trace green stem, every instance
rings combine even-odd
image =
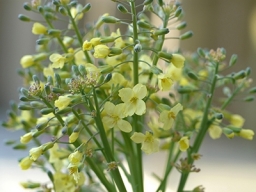
[[[82,48],[83,44],[83,40],[81,34],[78,29],[77,25],[73,17],[72,16],[72,15],[69,8],[67,6],[66,9],[70,18],[72,25],[74,29],[80,45]],[[92,61],[87,51],[84,51],[84,54],[88,63],[92,63]]]
[[[208,118],[209,110],[211,106],[213,96],[217,80],[218,69],[219,63],[216,63],[214,75],[210,92],[208,101],[207,101],[203,115],[203,118],[200,127],[200,131],[197,136],[195,140],[194,144],[188,156],[188,164],[193,164],[194,160],[191,158],[191,154],[196,153],[198,152],[202,142],[208,129],[208,128],[210,125]],[[177,192],[181,192],[183,191],[188,177],[190,172],[183,172],[181,175],[180,181]]]
[[[106,156],[107,163],[115,161],[114,157],[113,157],[112,153],[107,137],[102,121],[100,111],[95,88],[93,88],[93,95],[96,113],[95,117],[95,121],[97,126],[99,130],[100,135],[104,148],[104,149]],[[120,192],[126,192],[126,189],[124,184],[120,173],[118,168],[116,169],[111,171],[113,174],[114,180]]]

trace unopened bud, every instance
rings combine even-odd
[[[56,112],[56,114],[61,115],[69,112],[72,111],[72,107],[67,107],[63,109]]]
[[[47,12],[48,13],[44,13],[46,14],[44,15],[46,19],[51,20],[56,20],[57,18],[53,13]]]
[[[237,61],[238,56],[235,54],[233,54],[230,59],[229,64],[229,66],[233,66]]]
[[[32,20],[30,18],[22,14],[19,14],[18,16],[19,20],[26,22],[30,22]]]
[[[91,4],[89,3],[87,3],[83,8],[81,12],[85,13],[89,11],[91,8]]]
[[[169,61],[173,58],[172,54],[161,51],[158,53],[158,57],[163,58]]]
[[[41,185],[41,183],[37,183],[29,181],[27,182],[21,182],[20,184],[23,188],[28,189],[32,189],[39,188]]]
[[[80,75],[77,65],[72,65],[72,72],[77,76],[79,76]]]
[[[100,43],[110,43],[115,41],[117,39],[114,37],[108,36],[110,37],[107,37],[100,39]]]
[[[190,77],[188,78],[190,78],[194,80],[198,80],[198,76],[194,73],[190,71],[186,74]]]
[[[185,28],[187,25],[188,24],[184,21],[180,23],[176,26],[176,29],[180,30]]]
[[[136,44],[134,47],[134,52],[139,52],[143,49],[142,48],[141,44]]]
[[[187,39],[193,36],[193,32],[192,31],[188,31],[186,32],[180,36],[180,39],[183,40]]]
[[[59,74],[55,73],[54,75],[55,79],[55,85],[58,87],[62,86],[61,85],[61,78]]]
[[[152,3],[154,1],[152,0],[145,0],[143,3],[143,5],[148,5]]]
[[[122,4],[118,4],[117,7],[117,8],[120,12],[125,14],[129,12],[128,11],[126,8],[126,6],[125,8]]]
[[[55,37],[59,37],[61,35],[61,31],[56,29],[49,29],[48,31],[48,35]]]
[[[164,5],[164,1],[162,0],[158,0],[159,7],[160,5],[162,7]]]
[[[247,102],[249,102],[254,101],[255,97],[253,96],[248,96],[243,99],[243,100]]]
[[[238,80],[243,78],[246,77],[246,72],[243,70],[240,71],[236,73],[232,76],[233,79]]]
[[[226,127],[222,128],[223,132],[227,137],[231,139],[235,136],[234,131]]]
[[[104,16],[102,19],[103,22],[106,23],[119,23],[120,21],[121,20],[117,18],[112,16]]]
[[[86,68],[85,70],[85,66],[81,65],[79,65],[78,68],[79,71],[82,76],[86,75],[87,73]]]
[[[197,51],[198,55],[203,58],[205,58],[205,53],[203,49],[202,48],[198,48]]]
[[[36,43],[39,45],[43,45],[49,42],[50,39],[48,38],[43,38],[36,40]]]
[[[249,92],[250,93],[256,93],[256,87],[254,87],[250,89]]]
[[[176,10],[174,14],[175,17],[179,17],[180,16],[182,12],[182,8],[179,6]]]
[[[32,78],[35,83],[40,84],[40,81],[38,77],[36,76],[38,75],[33,75]]]
[[[53,108],[44,108],[40,110],[40,112],[42,115],[46,115],[51,113],[55,111],[54,110]]]
[[[153,35],[157,35],[156,36],[160,35],[164,35],[169,33],[169,29],[167,28],[163,28],[158,30],[157,30],[153,32]]]
[[[109,82],[112,78],[112,74],[110,73],[108,73],[105,77],[103,83],[105,83]]]
[[[24,104],[20,104],[19,106],[18,104],[18,109],[21,110],[30,110],[34,108],[29,105]]]
[[[150,24],[146,22],[142,21],[138,21],[137,24],[140,28],[151,29],[152,28]]]
[[[122,53],[122,49],[116,47],[112,47],[108,49],[110,50],[109,56],[118,55],[120,55]]]
[[[29,103],[31,104],[30,105],[34,108],[41,109],[45,107],[45,104],[42,103],[38,101],[33,101]]]
[[[221,120],[224,118],[223,114],[221,113],[216,113],[215,115],[216,119]]]
[[[49,143],[45,143],[43,146],[43,152],[48,151],[46,150],[51,149],[54,145],[54,143],[52,142],[47,142]]]
[[[99,67],[101,75],[102,74],[111,73],[114,69],[115,68],[111,65],[104,65]]]
[[[246,76],[249,76],[251,72],[251,68],[249,67],[248,66],[245,70],[246,74]]]
[[[162,70],[155,66],[151,66],[151,68],[150,69],[153,74],[158,75],[164,72]]]
[[[47,127],[48,123],[48,121],[46,121],[42,123],[36,125],[36,129],[39,131],[40,131]]]
[[[32,9],[31,5],[27,2],[26,1],[23,5],[23,8],[28,11],[32,10]]]
[[[61,8],[60,6],[58,10],[62,15],[66,16],[67,14],[67,12],[65,8],[61,6]]]

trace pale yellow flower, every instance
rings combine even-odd
[[[124,109],[125,111],[125,106],[122,102],[122,104],[114,105],[114,104],[110,102],[106,102],[104,106],[104,112],[106,115],[102,118],[103,124],[108,128],[106,129],[112,128],[119,129],[122,131],[127,132],[131,132],[132,130],[132,128],[129,122],[123,119],[125,116]]]
[[[145,135],[143,133],[135,132],[134,133],[131,137],[132,140],[136,143],[142,143],[142,145],[141,150],[145,152],[147,154],[149,154],[160,151],[159,150],[159,142],[157,138],[154,135],[147,131]]]
[[[47,28],[43,25],[40,23],[36,22],[35,24],[34,22],[32,29],[32,33],[36,35],[46,34],[47,32]]]
[[[26,170],[30,168],[33,162],[32,158],[31,160],[30,157],[26,157],[22,159],[19,163],[19,165],[22,170]]]
[[[77,21],[83,18],[83,11],[82,13],[83,6],[81,4],[77,4],[77,6],[75,7],[71,7],[70,12],[71,12],[71,16],[72,16],[74,20],[75,18],[75,21]]]
[[[69,143],[71,143],[75,142],[78,138],[80,133],[78,132],[72,132],[72,133],[69,137]]]
[[[61,110],[67,107],[70,103],[72,99],[68,96],[70,95],[66,95],[64,96],[59,96],[59,97],[55,102],[54,104],[56,108],[57,106],[59,110]]]
[[[30,142],[33,137],[33,133],[31,132],[26,133],[25,135],[21,136],[20,141],[21,143],[25,144],[29,142],[29,140]]]
[[[212,139],[216,139],[220,138],[222,133],[222,128],[218,125],[214,125],[214,124],[210,126],[208,130],[209,132],[209,134]]]
[[[58,144],[56,142],[53,147],[49,149],[49,163],[52,163],[57,171],[62,169],[63,167],[63,159],[69,156],[70,152],[69,150],[68,152],[68,150],[64,148],[60,148]]]
[[[52,68],[63,68],[64,64],[66,60],[67,59],[63,56],[57,53],[53,53],[55,54],[50,55],[49,59],[52,63]]]
[[[232,114],[234,115],[231,115],[230,119],[230,123],[235,126],[240,128],[244,125],[245,119],[241,116],[237,114]]]
[[[72,153],[71,153],[68,158],[69,162],[74,165],[78,165],[82,159],[83,158],[83,154],[81,152],[77,151],[76,151]]]
[[[94,37],[96,38],[92,38],[90,41],[90,42],[94,47],[102,43],[99,41],[102,39],[98,37]]]
[[[58,192],[69,192],[74,191],[76,190],[76,186],[72,175],[61,173],[63,172],[55,172],[53,176],[54,178],[54,183],[55,191]]]
[[[22,57],[20,61],[20,63],[23,68],[27,68],[31,66],[35,63],[34,61],[34,57],[31,55],[26,55]]]
[[[68,36],[64,36],[63,41],[64,45],[67,47],[71,45],[74,39],[73,38]]]
[[[170,75],[168,74],[162,74],[164,73],[160,74],[156,77],[158,77],[158,86],[161,91],[170,91],[172,84],[173,86],[173,81]]]
[[[189,148],[189,140],[188,136],[184,136],[179,140],[178,144],[179,142],[179,149],[184,152]]]
[[[170,61],[174,66],[178,68],[182,68],[184,65],[185,59],[182,55],[178,54],[172,54],[172,59]]]
[[[47,77],[49,76],[54,77],[54,71],[52,66],[50,64],[49,66],[44,68],[43,71],[44,76]]]
[[[145,103],[142,99],[147,95],[147,90],[146,86],[141,84],[138,84],[134,86],[133,89],[129,88],[123,88],[120,90],[119,91],[119,95],[121,98],[121,99],[125,104],[126,109],[125,110],[125,115],[130,116],[132,116],[135,112],[135,114],[140,115],[144,114],[146,111],[146,107]]]
[[[94,51],[94,57],[97,58],[104,58],[108,56],[110,52],[110,50],[108,46],[102,44],[98,44],[100,45],[96,45],[94,48],[95,53]]]
[[[43,146],[38,146],[40,147],[37,147],[30,149],[29,154],[31,155],[29,156],[31,160],[35,161],[42,155],[43,151]]]
[[[177,115],[179,112],[179,111],[183,110],[183,106],[179,103],[177,104],[172,108],[171,109],[170,111],[165,110],[161,112],[159,117],[159,121],[164,123],[163,128],[165,130],[171,129],[172,126],[175,120]]]
[[[252,140],[254,135],[254,131],[250,129],[243,129],[238,133],[238,137],[239,136],[243,138],[248,140]]]
[[[87,40],[83,42],[83,48],[82,46],[83,51],[88,51],[92,49],[93,48],[93,44],[90,42],[88,42]]]
[[[114,43],[115,41],[115,47],[120,48],[121,48],[125,47],[125,43],[122,38],[121,35],[119,27],[116,32],[117,33],[113,32],[111,33],[111,37],[119,37],[119,38],[115,39]]]

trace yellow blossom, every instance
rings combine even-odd
[[[43,151],[43,146],[38,146],[40,147],[37,147],[30,149],[29,153],[30,155],[30,159],[34,161],[35,161],[42,155]]]
[[[114,105],[114,104],[110,102],[106,102],[104,106],[104,112],[106,115],[102,118],[103,124],[108,128],[106,129],[113,128],[117,128],[125,132],[131,132],[132,130],[132,128],[129,122],[125,120],[121,119],[125,117],[124,110],[125,105],[122,103],[123,104]]]
[[[172,84],[173,86],[173,81],[170,75],[168,74],[162,74],[164,73],[158,75],[158,86],[161,91],[170,91]]]
[[[83,6],[81,4],[77,4],[77,6],[75,7],[71,7],[70,11],[71,13],[71,17],[72,15],[73,19],[77,21],[83,18],[83,11],[82,13]]]
[[[68,165],[69,174],[72,175],[76,183],[77,184],[78,184],[81,178],[80,176],[82,175],[78,172],[78,166],[71,163]]]
[[[67,47],[71,45],[74,39],[73,38],[68,36],[64,36],[63,41],[64,45]]]
[[[239,128],[243,126],[245,121],[245,119],[241,116],[237,114],[232,114],[234,115],[231,115],[230,119],[230,123],[234,126],[239,127]]]
[[[147,131],[145,135],[143,133],[135,132],[134,133],[131,137],[132,140],[136,143],[142,143],[142,145],[141,150],[145,152],[146,154],[150,154],[158,151],[159,149],[159,142],[157,138],[149,132]]]
[[[248,140],[252,140],[254,135],[254,131],[250,129],[243,129],[238,133],[238,137],[239,136],[243,138]]]
[[[108,56],[110,52],[110,50],[108,46],[101,44],[100,45],[96,45],[94,48],[94,57],[97,58],[104,58]]]
[[[213,139],[217,139],[221,137],[222,131],[221,127],[218,125],[214,125],[214,124],[210,126],[208,130],[209,132],[210,137]]]
[[[68,151],[68,150],[64,148],[60,148],[56,142],[53,147],[49,149],[49,163],[52,163],[57,171],[62,169],[63,163],[62,159],[68,157],[69,153],[70,155],[70,151]]]
[[[55,54],[50,55],[49,59],[52,63],[52,68],[63,68],[64,64],[66,60],[67,59],[63,56],[57,53],[53,53]]]
[[[74,181],[72,175],[66,174],[63,173],[58,171],[59,172],[54,173],[53,178],[54,176],[54,183],[55,191],[58,192],[69,192],[74,191],[76,190],[76,186]]]
[[[165,130],[171,129],[172,126],[178,113],[179,113],[179,111],[183,110],[183,106],[179,103],[177,104],[172,108],[171,109],[170,111],[165,110],[160,113],[159,121],[164,123],[163,128]]]
[[[71,1],[69,0],[60,0],[60,3],[65,5],[69,3]]]
[[[46,34],[47,32],[47,28],[43,25],[40,23],[36,22],[35,24],[34,22],[32,29],[32,33],[36,35]]]
[[[47,77],[49,76],[54,77],[54,71],[51,65],[49,65],[49,66],[44,68],[43,71],[44,76]]]
[[[169,61],[177,68],[182,68],[184,65],[185,58],[181,55],[179,54],[172,54],[172,59]]]
[[[26,55],[22,57],[20,61],[20,63],[23,68],[27,68],[31,66],[35,63],[34,60],[33,56],[31,55]]]
[[[22,170],[26,170],[30,168],[33,162],[34,161],[29,158],[31,157],[26,157],[22,159],[19,163],[19,165]]]
[[[92,38],[90,41],[90,42],[94,47],[102,43],[99,41],[102,39],[98,37],[94,37],[96,38]]]
[[[87,41],[87,40],[83,42],[83,48],[82,46],[83,51],[88,51],[92,49],[93,47],[92,43]]]
[[[33,137],[33,133],[31,132],[26,133],[25,135],[21,136],[20,141],[21,143],[25,144],[29,142]]]
[[[59,110],[61,110],[67,107],[70,103],[72,99],[68,96],[70,95],[66,95],[64,96],[59,96],[59,97],[55,102],[54,104],[56,108],[57,106]]]
[[[189,148],[189,140],[188,136],[183,136],[179,141],[179,149],[184,152],[185,151]]]
[[[111,37],[120,37],[116,39],[115,40],[115,47],[120,48],[121,48],[125,47],[125,43],[122,38],[121,35],[119,27],[116,32],[117,33],[113,32],[111,33]]]
[[[126,109],[125,110],[125,115],[130,116],[132,116],[135,112],[135,114],[140,115],[144,114],[146,111],[146,107],[145,103],[142,99],[147,95],[147,90],[146,86],[141,84],[138,84],[134,86],[133,89],[129,88],[123,88],[120,90],[119,91],[119,95],[121,98],[121,99],[125,104]]]
[[[82,159],[83,155],[82,153],[77,150],[77,151],[74,152],[69,155],[68,159],[70,163],[74,165],[78,165]]]
[[[177,68],[173,65],[169,65],[167,69],[167,72],[165,73],[169,74],[172,80],[177,81],[181,80],[182,76],[182,68]]]
[[[71,143],[75,142],[78,138],[80,133],[78,132],[72,132],[72,133],[69,137],[69,143]]]

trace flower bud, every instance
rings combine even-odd
[[[134,52],[140,52],[142,49],[141,43],[140,45],[139,43],[135,45],[134,48]]]
[[[29,110],[33,109],[30,105],[22,104],[21,103],[18,107],[19,110]]]
[[[157,67],[155,66],[151,66],[150,70],[151,70],[152,73],[158,75],[162,73],[163,73],[163,71]]]
[[[205,58],[205,53],[203,49],[202,48],[198,48],[197,51],[198,55],[203,58]]]
[[[69,112],[72,111],[72,107],[67,107],[65,108],[60,110],[56,112],[56,114],[61,115]]]
[[[33,81],[37,84],[40,84],[40,81],[37,75],[33,75],[32,77]]]
[[[158,57],[168,60],[171,60],[172,58],[172,54],[161,51],[159,52],[158,53]]]
[[[51,113],[55,111],[54,110],[53,108],[44,108],[40,110],[40,112],[42,115],[46,115]]]
[[[27,144],[33,137],[33,136],[32,132],[29,132],[24,135],[20,137],[20,142],[23,144]]]
[[[44,129],[48,126],[48,121],[46,121],[42,123],[36,125],[36,129],[39,131],[43,130]]]
[[[176,26],[176,29],[180,30],[185,28],[187,25],[188,24],[184,21],[180,23]]]
[[[150,24],[146,22],[142,21],[138,21],[137,24],[140,28],[149,29],[151,29],[152,28]]]
[[[55,81],[55,85],[58,87],[62,86],[61,85],[61,78],[59,74],[55,73],[54,72]]]
[[[38,109],[46,107],[44,106],[46,105],[38,101],[33,101],[29,103],[31,104],[30,105],[34,108],[38,108]]]
[[[73,131],[69,137],[69,143],[74,143],[78,138],[80,133],[79,132],[75,132]]]
[[[247,102],[249,102],[254,101],[255,97],[253,96],[248,96],[243,99],[243,100]]]
[[[154,1],[152,0],[145,0],[143,3],[143,5],[148,5],[152,3]]]
[[[42,155],[43,151],[43,146],[38,146],[40,147],[35,147],[31,149],[30,149],[29,153],[30,155],[30,159],[34,161],[35,161]]]
[[[80,75],[77,65],[72,65],[72,72],[77,76],[79,76]]]
[[[254,135],[254,131],[250,129],[242,129],[238,134],[239,136],[243,138],[248,140],[252,140]]]
[[[79,65],[78,68],[79,71],[82,76],[86,75],[87,73],[86,68],[85,70],[85,66],[81,65]]]
[[[190,70],[187,74],[189,77],[190,78],[194,80],[198,80],[198,76],[194,73],[191,71]]]
[[[23,182],[19,184],[26,189],[32,189],[39,188],[41,185],[41,183],[37,183],[29,181],[27,182]]]
[[[251,72],[251,68],[249,67],[248,66],[245,70],[246,74],[246,76],[249,76]]]
[[[125,8],[122,4],[118,4],[117,7],[117,8],[120,12],[125,14],[129,12],[128,11],[126,8],[126,6]]]
[[[49,142],[44,144],[43,145],[43,152],[47,151],[47,150],[52,148],[53,147],[55,143],[51,142]]]
[[[231,139],[234,138],[235,135],[233,130],[230,129],[226,127],[225,127],[222,129],[224,134],[229,138]]]
[[[162,0],[158,0],[159,7],[160,5],[162,7],[164,5],[164,1]]]
[[[55,37],[59,37],[61,35],[61,31],[57,29],[49,29],[48,31],[48,35]]]
[[[102,19],[103,22],[106,23],[119,23],[120,21],[121,20],[117,18],[112,16],[103,16]]]
[[[44,14],[44,17],[48,20],[55,20],[58,18],[52,13],[48,12]]]
[[[243,70],[242,70],[238,72],[233,75],[232,78],[236,80],[243,79],[245,76],[246,78],[246,72]]]
[[[163,28],[158,30],[157,30],[153,32],[153,35],[157,35],[156,36],[160,35],[164,35],[169,33],[169,29],[167,28]]]
[[[19,20],[26,22],[30,22],[31,20],[29,17],[22,14],[19,14],[18,16]]]
[[[32,160],[28,157],[23,158],[20,162],[19,165],[22,170],[26,170],[30,168],[33,162],[33,160]]]
[[[256,87],[254,87],[250,89],[249,92],[250,93],[256,93]]]
[[[31,11],[32,9],[31,5],[27,2],[26,2],[23,4],[23,8],[28,11]]]
[[[62,7],[59,7],[58,11],[63,15],[65,16],[68,15],[67,11],[64,7],[60,6]]]
[[[21,64],[23,68],[27,68],[33,65],[34,63],[34,59],[32,55],[25,55],[21,58],[20,63]]]
[[[108,36],[110,37],[107,37],[100,39],[100,43],[110,43],[115,41],[117,39],[114,37]]]
[[[223,114],[221,113],[216,113],[215,116],[216,119],[221,120],[224,118]]]
[[[112,78],[112,74],[110,73],[108,73],[105,77],[103,81],[103,83],[105,83],[109,82]]]
[[[35,24],[34,22],[32,29],[32,33],[36,35],[41,35],[42,33],[42,35],[47,33],[47,28],[43,25],[40,23],[36,22]]]
[[[99,67],[101,75],[102,74],[111,73],[114,69],[115,68],[111,65],[104,65]]]
[[[37,40],[36,41],[37,45],[44,45],[48,43],[50,39],[48,38],[42,38]]]
[[[179,17],[180,16],[182,12],[182,8],[179,6],[176,10],[174,14],[175,17]]]
[[[186,32],[180,36],[180,39],[183,40],[187,39],[193,36],[193,32],[192,31],[188,31]]]
[[[91,4],[89,3],[88,3],[83,7],[82,12],[84,13],[88,12],[91,8]]]
[[[236,65],[235,64],[237,61],[238,56],[235,54],[233,54],[230,59],[229,63],[229,67],[230,66]]]
[[[70,1],[71,0],[59,0],[62,5],[67,5]]]

